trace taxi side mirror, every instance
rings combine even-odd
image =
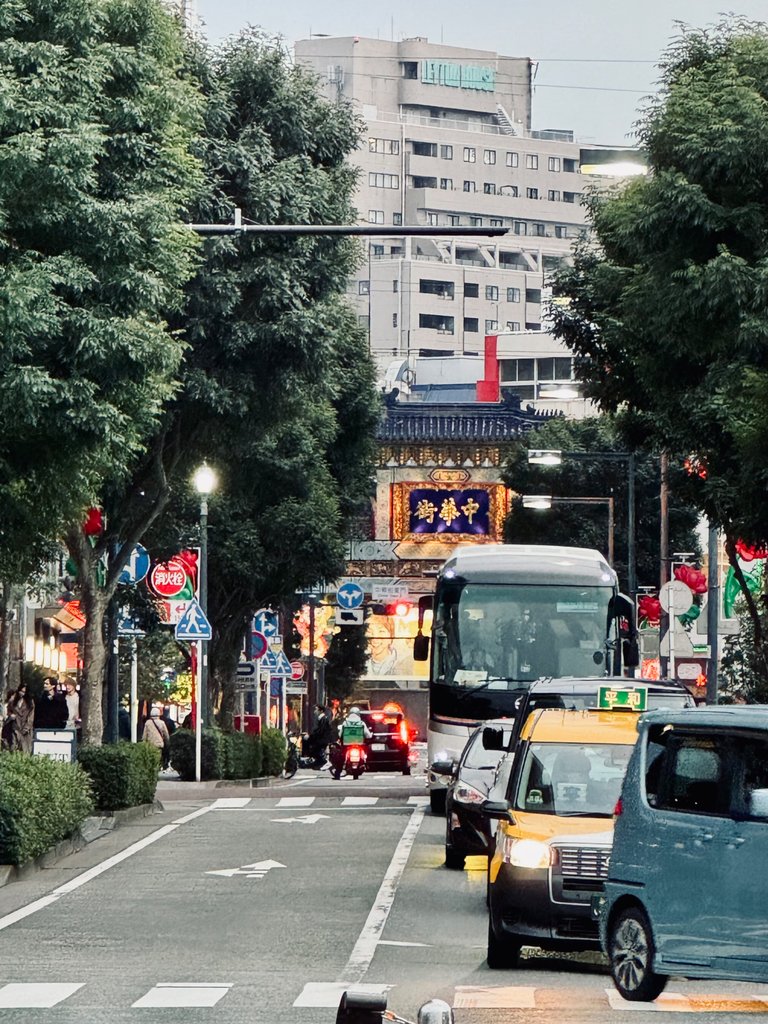
[[[509,803],[505,800],[498,801],[490,800],[485,800],[481,806],[483,813],[492,819],[499,820],[507,820],[509,813]]]

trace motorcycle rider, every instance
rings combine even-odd
[[[345,765],[347,754],[347,748],[351,746],[361,746],[372,739],[372,733],[361,717],[359,707],[352,706],[338,728],[338,742],[331,748],[330,757],[333,775],[338,779]]]
[[[315,705],[316,723],[310,734],[306,737],[305,748],[308,754],[314,758],[312,767],[322,770],[330,765],[327,758],[327,748],[333,737],[333,729],[327,709],[321,704]]]

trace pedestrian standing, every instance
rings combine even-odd
[[[80,724],[80,700],[74,680],[70,678],[65,680],[65,686],[66,692],[65,697],[67,709],[67,716],[66,727],[72,729],[77,729]]]
[[[170,737],[166,726],[162,719],[158,708],[153,707],[150,712],[150,716],[145,723],[142,735],[142,740],[157,748],[161,755],[162,768],[166,769],[169,763],[170,747]]]
[[[54,677],[47,677],[43,683],[43,691],[35,706],[34,726],[38,729],[61,729],[65,728],[68,716],[68,711],[64,694],[58,691],[58,680]]]
[[[6,710],[8,719],[11,723],[9,749],[31,754],[33,743],[33,739],[35,704],[33,699],[28,695],[26,683],[22,683],[8,701]]]

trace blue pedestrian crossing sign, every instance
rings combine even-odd
[[[256,613],[253,622],[253,631],[260,633],[268,639],[277,635],[279,630],[278,617],[278,613],[263,608]]]
[[[290,663],[282,650],[276,654],[276,667],[271,670],[272,674],[277,677],[286,677],[290,678],[292,674],[292,669]]]
[[[193,598],[189,602],[185,611],[175,627],[175,639],[192,641],[199,640],[210,640],[212,636],[212,627],[197,600]]]
[[[364,593],[361,587],[357,584],[353,582],[346,582],[337,589],[337,603],[341,608],[350,609],[357,608],[362,605],[364,598]]]
[[[272,651],[268,649],[261,659],[261,665],[265,670],[274,671],[277,667],[277,655]]]

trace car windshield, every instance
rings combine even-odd
[[[479,729],[475,735],[469,742],[463,767],[474,769],[495,769],[506,752],[506,748],[512,732],[512,724],[508,727],[503,727],[503,743],[504,749],[496,750],[489,750],[484,747],[482,735],[483,729]]]
[[[609,744],[535,743],[529,745],[522,764],[514,804],[515,809],[538,813],[589,816],[612,816],[632,749],[632,745]]]

